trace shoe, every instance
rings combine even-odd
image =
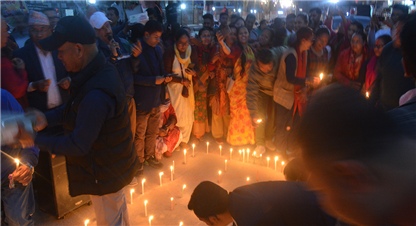
[[[133,176],[133,178],[129,185],[127,186],[134,186],[138,185],[138,181],[135,176],[134,178]]]
[[[258,157],[260,157],[260,153],[261,154],[263,155],[266,151],[266,150],[265,146],[257,146],[253,152],[253,156]],[[254,152],[256,153],[254,156]]]
[[[273,141],[271,140],[266,140],[266,148],[272,151],[275,151],[276,150],[276,146],[275,146]]]
[[[159,161],[153,156],[150,157],[150,158],[146,160],[146,164],[154,168],[159,169],[163,167],[163,164]]]
[[[223,145],[224,143],[224,141],[222,137],[220,138],[215,138],[216,143],[219,145]]]
[[[183,142],[180,143],[180,148],[181,146],[184,150],[185,149],[189,150],[190,148],[190,147],[187,143]]]
[[[168,158],[172,156],[172,153],[169,151],[167,151],[163,153],[164,156]]]

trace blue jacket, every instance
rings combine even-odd
[[[116,67],[125,89],[127,98],[128,97],[133,97],[134,95],[133,73],[132,68],[132,58],[125,58],[118,60],[115,61],[111,59],[112,52],[111,51],[107,44],[102,41],[101,39],[97,39],[97,46],[101,51],[110,63],[111,63]],[[130,49],[126,49],[126,45],[130,45],[127,40],[114,36],[114,40],[119,43],[121,53],[125,56],[130,55]]]
[[[13,157],[18,158],[20,162],[27,162],[33,166],[36,166],[38,162],[39,149],[35,147],[23,149],[21,148],[12,148],[8,146],[1,146],[1,150]],[[19,103],[16,100],[7,90],[1,89],[1,113],[10,112],[21,112],[23,115],[23,110]],[[11,159],[2,153],[1,156],[1,175],[2,179],[16,170],[16,165],[13,159]]]
[[[133,73],[134,81],[134,88],[135,92],[134,97],[136,104],[136,110],[143,111],[149,111],[153,108],[158,107],[165,102],[165,84],[163,83],[159,85],[155,85],[156,76],[161,76],[166,75],[164,68],[163,61],[163,57],[161,53],[161,49],[158,45],[154,48],[148,45],[145,41],[141,40],[141,44],[143,49],[141,54],[135,59],[134,74]],[[144,55],[144,54],[148,53],[150,62],[147,62]],[[155,76],[151,71],[150,67],[154,68]],[[156,52],[158,53],[159,57],[156,56]]]

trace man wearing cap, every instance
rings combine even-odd
[[[100,12],[96,12],[91,16],[89,21],[95,31],[97,37],[96,41],[98,49],[102,52],[108,61],[116,67],[125,88],[128,108],[128,113],[130,118],[132,133],[134,136],[136,129],[136,111],[135,102],[133,98],[134,94],[133,74],[131,61],[134,59],[130,58],[130,53],[137,57],[141,52],[141,48],[135,45],[132,52],[132,47],[128,41],[113,35],[110,23],[111,21],[106,17],[104,13]],[[117,48],[119,51],[123,56],[118,55]],[[138,43],[140,47],[140,42],[138,42]]]
[[[58,51],[48,51],[44,49],[39,45],[39,41],[51,35],[51,29],[48,17],[44,14],[39,12],[33,11],[29,17],[29,33],[30,39],[23,48],[14,51],[13,58],[20,58],[25,62],[29,84],[27,91],[27,95],[30,108],[31,107],[44,111],[55,108],[63,104],[68,98],[68,89],[70,84],[70,80],[61,61],[58,58]]]
[[[102,52],[97,48],[94,30],[87,20],[81,17],[68,16],[63,18],[58,22],[52,35],[39,43],[43,49],[51,50],[58,49],[60,58],[66,69],[71,75],[70,99],[63,106],[43,114],[42,112],[36,111],[38,122],[37,128],[41,129],[47,125],[52,126],[62,122],[66,133],[61,136],[48,137],[44,135],[38,135],[34,142],[40,147],[49,151],[53,154],[66,156],[66,161],[70,196],[76,196],[86,194],[90,195],[96,213],[97,225],[129,225],[128,213],[123,188],[131,182],[138,169],[137,159],[133,147],[133,141],[124,88],[116,68],[108,62]]]

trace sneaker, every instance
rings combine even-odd
[[[190,147],[187,143],[183,142],[180,143],[180,148],[181,146],[184,150],[185,149],[189,150],[190,148]]]
[[[273,141],[271,140],[266,140],[266,148],[272,151],[275,151],[276,150],[276,146],[275,146]]]
[[[129,185],[127,186],[134,186],[138,185],[138,181],[135,176],[134,178],[133,176],[133,178]]]
[[[168,158],[172,156],[172,153],[169,151],[167,151],[163,153],[164,157],[167,157]]]
[[[150,158],[146,160],[146,164],[154,168],[159,169],[163,167],[163,164],[153,156],[150,157]]]
[[[261,154],[263,155],[266,151],[266,150],[265,146],[257,146],[253,152],[253,156],[254,156],[254,152],[256,153],[255,157],[260,157],[260,153]]]
[[[219,145],[223,145],[224,144],[224,140],[221,136],[221,138],[215,138],[216,143]]]

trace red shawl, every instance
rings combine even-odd
[[[297,53],[297,70],[296,77],[300,78],[304,78],[306,77],[307,65],[307,60],[306,51],[303,51],[301,54],[299,48],[296,49]],[[299,111],[299,115],[302,116],[306,109],[306,102],[302,101],[301,98],[301,94],[302,96],[301,89],[304,87],[297,85],[295,85],[295,103],[293,115],[295,115],[297,108]]]

